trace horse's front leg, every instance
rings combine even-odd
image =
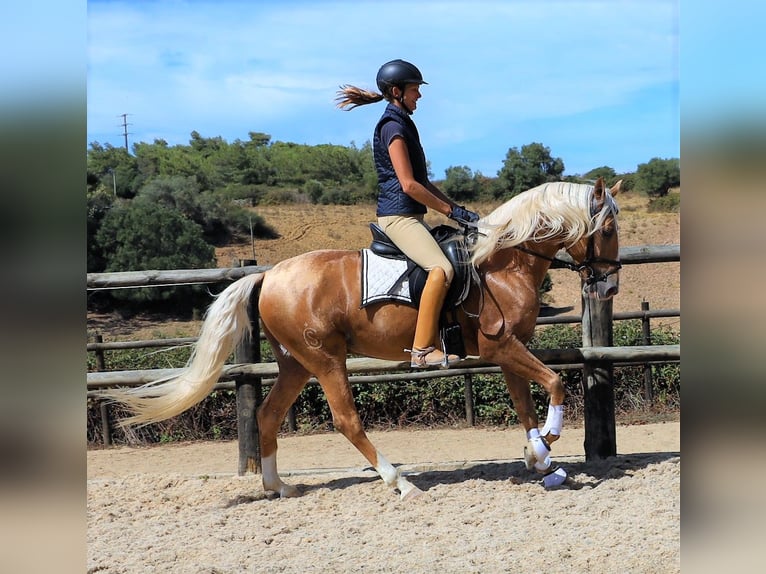
[[[508,390],[520,421],[526,431],[528,443],[524,450],[525,461],[528,469],[535,469],[544,475],[543,481],[546,487],[561,485],[567,478],[566,472],[553,464],[550,456],[551,444],[560,437],[563,425],[563,410],[564,388],[559,376],[537,359],[521,342],[514,338],[506,348],[514,361],[501,365]],[[550,400],[546,422],[541,431],[538,427],[538,419],[529,383],[530,379],[538,382],[549,394]]]
[[[538,428],[538,418],[536,413],[528,379],[523,378],[503,367],[506,384],[518,417],[526,432],[528,443],[524,448],[524,457],[526,466],[528,470],[534,469],[543,475],[543,482],[546,488],[560,485],[566,480],[567,474],[562,468],[552,464],[550,443]],[[561,425],[559,425],[557,439],[560,434]]]
[[[522,413],[517,409],[521,423],[529,430],[537,427],[538,419],[531,397],[528,381],[534,381],[541,385],[549,395],[549,405],[546,421],[541,432],[547,442],[552,443],[559,439],[563,425],[565,389],[560,377],[532,354],[526,346],[514,336],[503,347],[503,358],[493,360],[501,365],[509,391],[512,396],[516,393],[525,396],[526,403],[522,405]]]

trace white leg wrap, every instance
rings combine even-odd
[[[278,493],[281,498],[300,496],[300,491],[294,486],[284,483],[279,476],[277,470],[276,457],[276,453],[262,458],[262,482],[264,490]]]
[[[398,489],[400,493],[400,499],[403,500],[416,497],[423,492],[402,476],[396,468],[391,465],[381,453],[377,451],[378,464],[374,467],[384,481],[390,487],[394,487]]]
[[[377,452],[378,463],[375,469],[387,485],[391,487],[395,487],[399,476],[399,474],[395,467],[393,467],[381,453]]]
[[[558,405],[554,406],[549,404],[548,408],[548,412],[545,424],[541,432],[541,436],[545,436],[549,433],[560,437],[563,426],[564,405]]]
[[[567,478],[567,473],[562,468],[558,467],[552,469],[552,462],[550,456],[550,447],[541,435],[541,431],[535,428],[527,430],[527,437],[529,441],[529,446],[524,448],[525,460],[528,471],[533,468],[539,472],[544,474],[542,481],[545,488],[549,488],[563,484]]]
[[[527,433],[527,437],[529,441],[529,445],[536,461],[534,464],[534,468],[540,472],[544,472],[549,469],[551,465],[550,452],[550,448],[546,442],[543,439],[539,430],[535,428],[536,429],[530,429]]]
[[[560,485],[564,483],[567,477],[567,473],[560,467],[554,471],[548,474],[543,477],[543,484],[545,488],[549,488]]]

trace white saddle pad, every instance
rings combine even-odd
[[[368,249],[362,249],[361,307],[364,307],[374,302],[394,300],[412,304],[409,288],[409,282],[406,277],[407,267],[407,262],[403,260],[392,259],[379,256]]]

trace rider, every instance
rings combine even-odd
[[[379,193],[376,213],[379,226],[403,253],[428,272],[427,280],[421,297],[411,355],[411,367],[447,366],[460,360],[457,355],[445,355],[438,341],[438,324],[440,311],[455,271],[429,231],[424,217],[428,207],[458,221],[476,222],[479,216],[452,201],[428,179],[426,160],[417,129],[411,117],[421,96],[420,85],[427,84],[414,64],[398,59],[383,64],[378,71],[376,81],[380,94],[345,84],[338,92],[337,107],[350,109],[385,99],[389,103],[374,129],[373,146]]]

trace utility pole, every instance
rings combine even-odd
[[[130,125],[127,121],[127,116],[130,114],[125,113],[120,115],[123,119],[123,124],[122,122],[123,130],[125,150],[129,152],[128,140],[128,136],[129,132],[127,130],[127,126]]]
[[[112,175],[113,183],[113,191],[115,199],[117,197],[116,188],[116,176],[115,171],[114,169],[110,167],[107,171]]]

